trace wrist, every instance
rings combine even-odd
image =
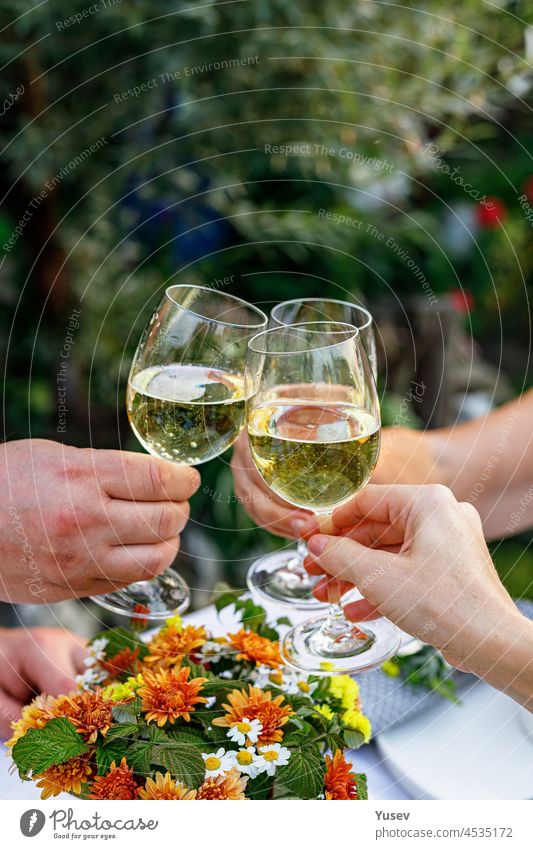
[[[533,711],[533,622],[522,615],[513,603],[491,621],[487,621],[487,628],[484,637],[478,640],[466,661],[470,671]]]

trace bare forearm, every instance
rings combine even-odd
[[[533,417],[533,390],[484,417],[455,427],[436,430],[425,435],[432,454],[440,481],[450,487],[458,500],[471,502],[481,514],[486,537],[490,539],[521,532],[533,527],[533,442],[531,424]]]
[[[467,664],[471,671],[533,712],[533,623],[516,611],[503,620],[497,622],[483,643],[473,649],[471,657]]]

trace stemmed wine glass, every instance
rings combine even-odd
[[[286,549],[270,553],[259,558],[248,571],[247,582],[250,591],[267,601],[286,604],[299,609],[322,609],[325,605],[313,596],[312,591],[318,580],[309,576],[303,565],[307,552],[307,546],[305,540],[299,540],[296,549]],[[373,318],[369,311],[358,305],[343,300],[314,298],[302,298],[285,301],[272,308],[269,326],[272,328],[310,322],[323,321],[340,322],[357,327],[375,379],[377,375],[376,345]]]
[[[268,319],[261,310],[239,298],[208,287],[180,284],[169,287],[142,335],[130,369],[126,398],[128,417],[135,435],[149,453],[170,462],[194,466],[220,455],[236,440],[245,424],[244,368],[248,341],[267,325]],[[183,578],[170,567],[162,575],[149,580],[139,581],[126,588],[93,598],[101,606],[134,619],[164,619],[187,608],[190,601],[190,592]]]
[[[368,481],[377,462],[380,440],[380,412],[374,377],[357,329],[348,323],[321,321],[284,326],[264,331],[250,340],[245,375],[246,412],[248,433],[253,460],[261,476],[272,490],[295,506],[313,511],[318,516],[326,516],[355,495]],[[327,613],[304,622],[291,629],[282,641],[282,656],[292,666],[313,674],[352,673],[374,667],[393,655],[399,644],[399,631],[385,619],[377,619],[362,628],[346,620],[340,603],[331,604]]]

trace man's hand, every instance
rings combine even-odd
[[[144,454],[107,450],[80,449],[45,440],[20,440],[1,445],[0,459],[0,599],[13,602],[50,603],[68,598],[98,594],[158,575],[173,562],[179,547],[179,536],[189,517],[188,500],[198,487],[201,478],[195,469],[165,462]]]
[[[59,628],[36,628],[27,630],[20,628],[14,629],[0,629],[0,736],[6,738],[10,736],[11,722],[19,719],[22,707],[42,691],[53,696],[66,694],[76,688],[75,675],[83,671],[83,661],[87,653],[82,639],[71,633]]]

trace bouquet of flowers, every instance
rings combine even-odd
[[[205,799],[367,799],[365,775],[354,773],[343,752],[358,747],[370,739],[370,723],[361,710],[357,683],[350,676],[304,677],[282,665],[276,628],[267,622],[265,611],[251,601],[228,596],[219,600],[219,608],[233,602],[242,619],[238,631],[214,638],[203,627],[184,625],[179,617],[173,617],[147,642],[134,631],[119,628],[105,632],[92,640],[86,669],[77,692],[55,698],[42,694],[23,710],[21,718],[13,724],[12,757],[22,779],[35,781],[45,799],[66,791],[88,799],[194,800]]]

